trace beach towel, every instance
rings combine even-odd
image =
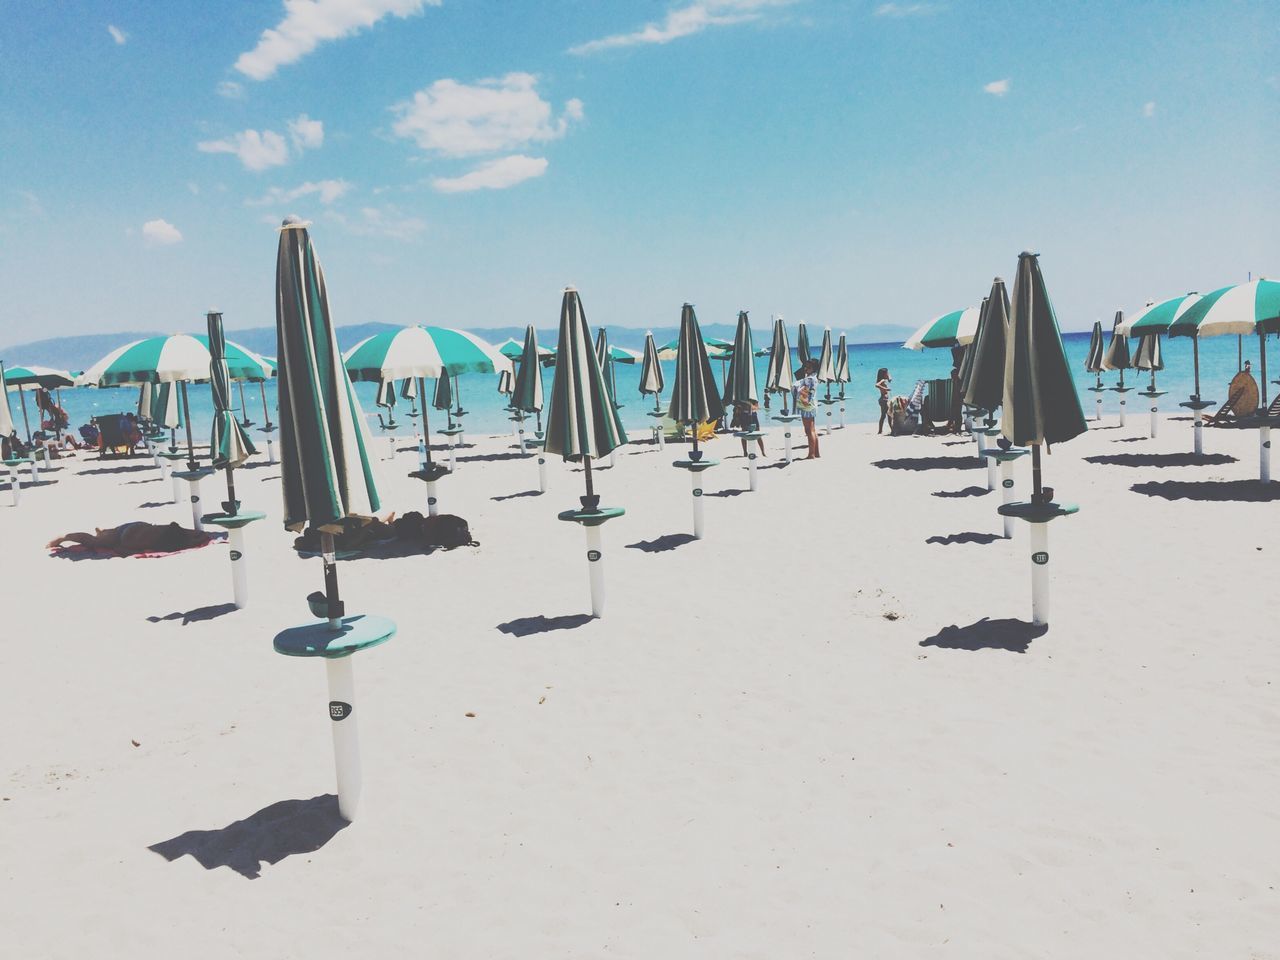
[[[148,552],[132,554],[121,554],[113,550],[105,549],[98,549],[83,545],[75,544],[60,547],[50,551],[50,556],[71,559],[108,558],[127,558],[150,559],[161,558],[205,548],[213,543],[225,541],[226,533],[205,533],[207,539],[203,542],[174,551],[160,552]]]

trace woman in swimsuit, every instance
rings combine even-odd
[[[889,409],[889,396],[891,379],[887,368],[880,368],[877,373],[876,386],[879,392],[879,399],[880,415],[877,433],[881,434],[887,418]]]

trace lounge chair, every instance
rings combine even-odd
[[[919,380],[915,385],[909,397],[894,397],[890,405],[890,433],[894,436],[915,434],[920,426],[921,411],[924,404],[926,380]]]
[[[937,432],[945,432],[953,418],[954,392],[954,381],[950,378],[940,378],[927,381],[927,390],[922,407],[921,423],[928,430],[935,430],[938,424],[942,424],[942,430]]]
[[[130,457],[134,455],[134,445],[125,434],[122,424],[123,415],[118,414],[92,418],[92,423],[97,426],[100,433],[99,446],[101,458],[114,457]]]

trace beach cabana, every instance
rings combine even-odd
[[[738,316],[734,342],[722,400],[725,406],[741,405],[746,409],[754,408],[759,402],[752,335],[747,312],[742,310]],[[757,488],[757,459],[756,446],[763,437],[763,433],[743,425],[734,435],[742,441],[744,452],[748,461],[749,489],[754,492]]]
[[[584,309],[576,288],[566,286],[562,300],[557,351],[557,369],[547,414],[547,427],[544,448],[547,454],[558,454],[566,461],[583,464],[586,494],[580,498],[581,508],[560,512],[559,520],[581,524],[585,532],[592,612],[593,617],[602,617],[605,604],[604,559],[601,528],[604,523],[625,513],[622,507],[602,507],[592,481],[592,463],[628,441],[616,409],[608,398],[603,373],[592,344]]]
[[[276,304],[279,368],[281,479],[284,497],[283,525],[287,531],[315,530],[320,536],[325,588],[306,598],[316,621],[280,632],[274,639],[274,650],[287,656],[324,658],[328,683],[327,714],[333,739],[339,813],[347,820],[354,820],[362,787],[352,660],[354,653],[387,641],[397,631],[393,621],[370,615],[348,615],[340,595],[334,535],[350,523],[373,517],[380,506],[369,457],[370,433],[353,386],[342,363],[322,269],[304,223],[291,216],[280,231],[276,279]]]
[[[772,418],[783,424],[784,436],[784,456],[788,465],[792,460],[792,423],[800,417],[796,414],[789,412],[788,402],[794,387],[794,376],[791,363],[789,342],[783,318],[777,317],[774,322],[769,361],[766,373],[765,393],[779,395],[782,401],[782,410]]]
[[[685,302],[682,310],[675,378],[667,415],[674,421],[685,426],[690,431],[692,448],[688,458],[676,461],[673,466],[689,471],[693,501],[694,537],[701,540],[704,535],[703,494],[701,474],[719,462],[705,457],[698,445],[698,429],[702,424],[719,420],[723,414],[724,407],[713,377],[693,305]]]
[[[1095,385],[1087,389],[1095,393],[1095,401],[1096,407],[1095,420],[1101,422],[1103,401],[1102,393],[1108,389],[1103,386],[1101,374],[1104,370],[1104,356],[1106,351],[1104,341],[1104,335],[1101,320],[1094,323],[1091,333],[1090,342],[1084,366],[1086,372],[1095,374]]]
[[[1115,371],[1119,373],[1119,380],[1117,386],[1110,388],[1119,394],[1119,411],[1118,422],[1120,427],[1125,427],[1126,401],[1125,394],[1133,389],[1124,385],[1124,371],[1132,366],[1127,335],[1121,331],[1123,316],[1122,311],[1117,311],[1114,318],[1112,334],[1102,361],[1103,371]]]
[[[1032,571],[1032,622],[1047,626],[1049,613],[1048,568],[1049,559],[1047,528],[1052,519],[1077,512],[1078,506],[1054,500],[1054,489],[1043,484],[1040,447],[1066,442],[1088,430],[1065,353],[1058,324],[1041,272],[1037,253],[1021,253],[1013,293],[1005,357],[1002,408],[1002,431],[1005,439],[1015,446],[1030,446],[1032,459],[1032,495],[1029,501],[1007,503],[998,508],[1001,515],[1024,519],[1030,523],[1030,556]],[[993,318],[987,319],[990,331]]]
[[[653,434],[657,448],[662,449],[664,442],[662,420],[666,415],[661,408],[660,396],[665,384],[664,376],[659,359],[659,352],[654,341],[652,331],[646,333],[642,365],[640,375],[639,390],[642,396],[652,395],[654,399],[654,409],[648,412],[648,416],[654,419]]]

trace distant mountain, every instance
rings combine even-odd
[[[144,331],[85,335],[39,340],[0,349],[0,359],[11,365],[20,363],[74,370],[85,369],[114,349],[132,341],[162,334]],[[900,343],[914,331],[911,327],[888,324],[867,324],[846,328],[850,344]],[[277,351],[275,327],[227,330],[228,339],[262,355],[274,356]],[[337,327],[339,347],[345,351],[367,337],[396,327],[392,324],[373,322]],[[646,331],[640,328],[611,327],[608,331],[612,344],[642,351]],[[524,327],[471,327],[469,332],[491,343],[497,344],[509,338],[523,339]],[[704,322],[701,326],[704,337],[732,341],[735,331],[734,324]],[[652,327],[658,345],[677,338],[678,327]],[[539,344],[554,347],[558,336],[556,328],[538,329]],[[772,334],[771,330],[753,330],[756,348],[768,347]],[[810,330],[810,338],[815,350],[821,338],[821,326],[813,325]],[[795,324],[788,324],[788,333],[794,347]],[[838,336],[842,329],[833,328],[833,335]]]

